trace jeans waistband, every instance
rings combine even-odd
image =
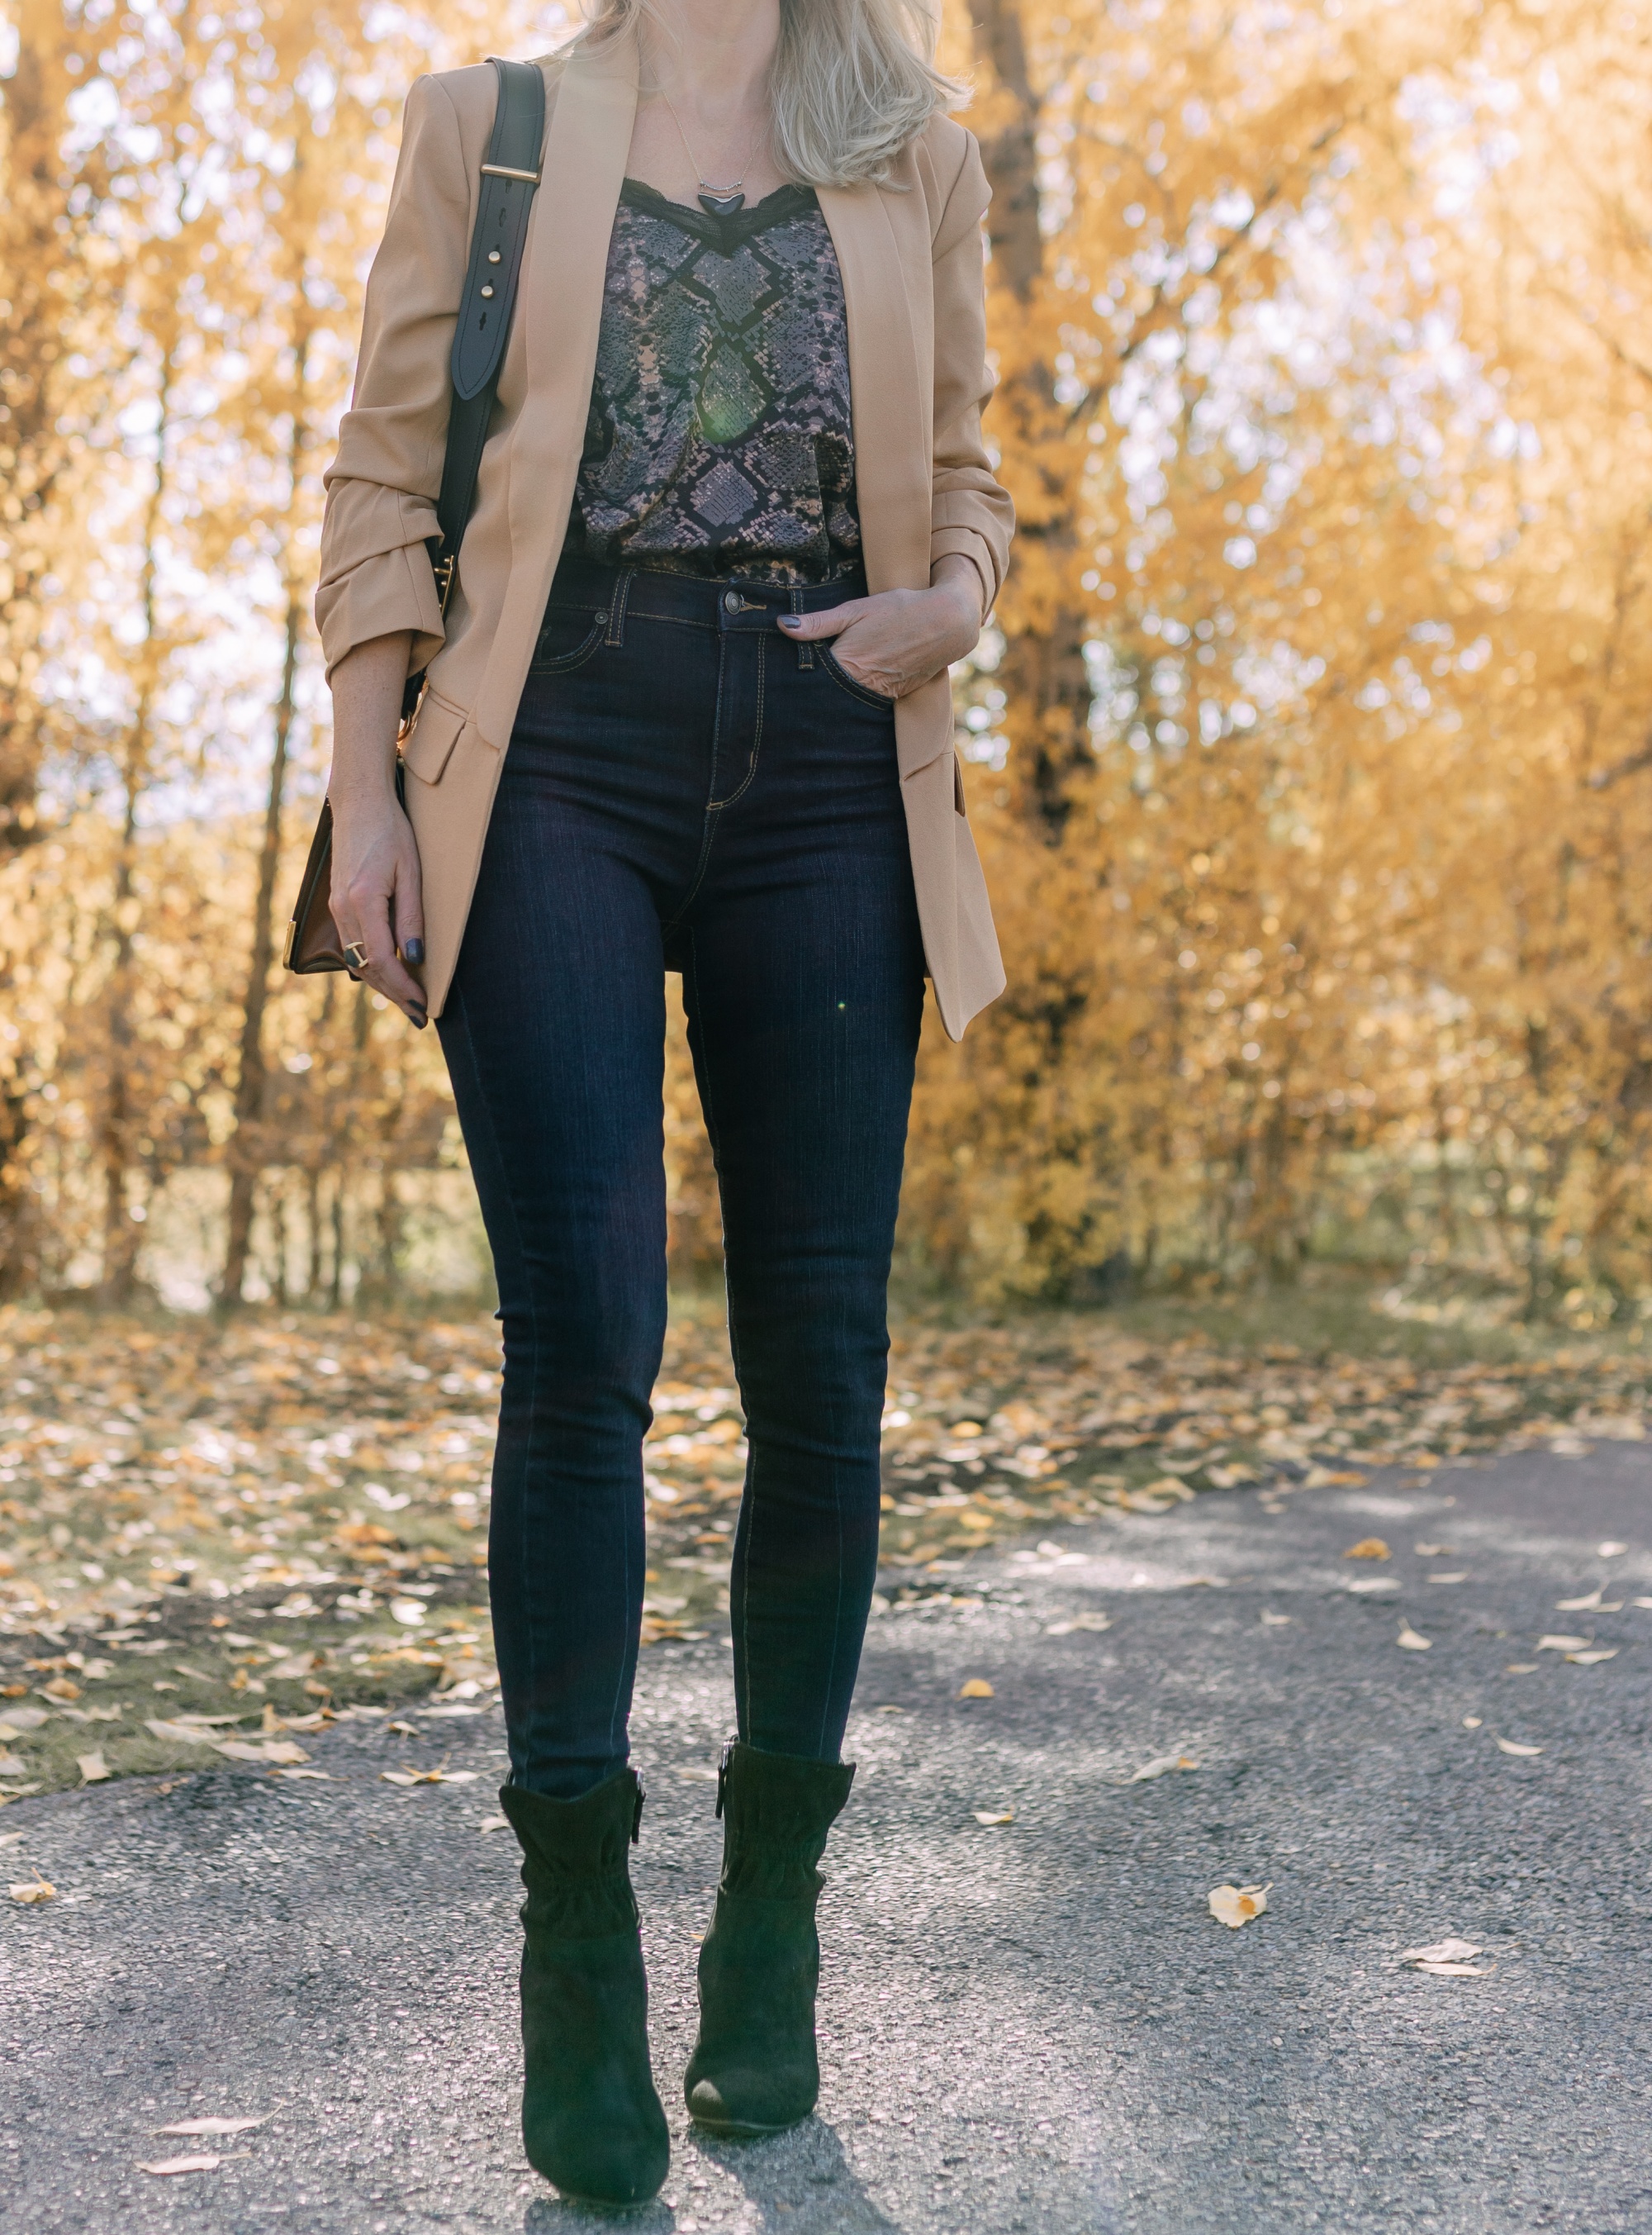
[[[779,614],[826,610],[867,593],[864,575],[822,585],[785,586],[656,573],[570,558],[559,562],[550,592],[549,605],[587,609],[610,616],[610,641],[618,642],[626,618],[665,619],[695,624],[721,631],[772,631]]]

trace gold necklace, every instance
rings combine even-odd
[[[744,205],[746,198],[743,190],[744,177],[754,156],[761,133],[761,127],[754,133],[739,177],[727,187],[716,187],[706,181],[680,118],[670,98],[661,90],[661,95],[672,116],[701,187],[698,199],[702,206],[712,216],[727,217],[737,213]]]

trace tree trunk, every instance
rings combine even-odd
[[[243,1016],[231,1153],[231,1181],[225,1266],[220,1286],[220,1305],[231,1310],[240,1302],[249,1251],[257,1183],[263,1161],[261,1117],[267,1080],[264,1028],[273,951],[275,893],[279,867],[284,790],[294,702],[302,609],[295,584],[290,587],[281,685],[276,709],[275,733],[254,914],[252,941]]]
[[[143,632],[139,652],[139,684],[123,764],[124,813],[112,913],[115,943],[107,998],[108,1075],[100,1140],[104,1201],[101,1302],[119,1308],[129,1303],[136,1283],[136,1264],[142,1235],[127,1209],[126,1196],[134,1121],[134,1065],[136,1038],[133,1022],[134,934],[139,910],[136,891],[136,838],[139,803],[148,779],[153,741],[152,726],[159,677],[156,640],[159,545],[167,482],[171,397],[175,374],[174,345],[163,354],[157,399],[155,475],[146,509],[140,594]]]
[[[1094,619],[1068,592],[1037,627],[1014,626],[996,676],[1007,695],[1015,746],[1009,770],[1020,804],[1048,842],[1059,842],[1073,806],[1074,779],[1092,766],[1088,725],[1092,693],[1082,647]],[[982,154],[994,196],[988,218],[995,279],[1009,291],[1021,315],[1033,311],[1046,277],[1037,171],[1041,99],[1029,81],[1018,0],[983,0],[975,23],[976,56],[1009,104],[1009,121],[983,141]],[[1015,487],[1018,542],[1041,550],[1044,578],[1067,589],[1077,543],[1076,511],[1087,446],[1072,412],[1055,399],[1055,369],[1034,350],[1022,356],[1009,338],[1003,376],[990,408],[1002,453],[1022,462],[1026,478]]]
[[[284,526],[286,603],[284,660],[274,718],[274,737],[239,1047],[233,1129],[229,1149],[231,1179],[225,1263],[219,1288],[219,1309],[231,1312],[241,1303],[258,1176],[264,1161],[263,1113],[268,1079],[264,1032],[273,954],[276,885],[280,864],[283,814],[304,599],[293,562],[293,535],[309,432],[306,410],[310,336],[302,329],[295,339],[295,374],[288,456],[288,510]]]

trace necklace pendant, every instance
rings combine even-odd
[[[744,205],[746,199],[743,192],[736,190],[728,192],[702,191],[697,197],[704,211],[715,217],[726,218],[737,213]]]

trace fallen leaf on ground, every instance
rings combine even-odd
[[[108,1779],[112,1773],[100,1749],[75,1757],[83,1783],[89,1784]]]
[[[0,1776],[12,1777],[25,1774],[28,1765],[23,1758],[4,1751],[0,1751]]]
[[[1549,1634],[1540,1638],[1535,1649],[1539,1651],[1552,1650],[1566,1654],[1586,1648],[1591,1642],[1589,1638],[1562,1634]]]
[[[961,1698],[990,1698],[995,1696],[993,1686],[986,1680],[977,1677],[967,1680],[961,1688],[957,1696]]]
[[[39,1728],[50,1719],[50,1710],[19,1703],[8,1703],[4,1709],[3,1720],[0,1724],[0,1735],[9,1738]]]
[[[1405,1624],[1401,1629],[1396,1641],[1401,1648],[1415,1651],[1427,1650],[1432,1648],[1432,1641],[1421,1635],[1408,1624]]]
[[[1403,1963],[1441,1963],[1469,1961],[1482,1952],[1480,1945],[1456,1937],[1449,1937],[1438,1942],[1403,1951],[1399,1960]]]
[[[1215,1919],[1235,1930],[1266,1911],[1268,1887],[1256,1885],[1239,1888],[1224,1884],[1211,1891],[1207,1897],[1210,1911]]]
[[[1652,1609],[1652,1597],[1636,1597],[1631,1603],[1635,1607],[1642,1609]]]
[[[1591,1649],[1569,1652],[1564,1656],[1567,1662],[1579,1665],[1593,1665],[1614,1658],[1619,1648],[1597,1648]]]
[[[1483,1726],[1483,1719],[1479,1717],[1472,1715],[1463,1718],[1463,1727],[1469,1729],[1476,1729]]]
[[[1045,1635],[1061,1635],[1074,1632],[1103,1632],[1111,1627],[1111,1617],[1104,1613],[1087,1612],[1048,1625]]]
[[[1451,1556],[1458,1549],[1449,1544],[1418,1542],[1414,1548],[1417,1556],[1428,1558]]]
[[[1471,1960],[1483,1951],[1478,1944],[1449,1937],[1438,1943],[1405,1951],[1399,1960],[1403,1964],[1409,1964],[1427,1976],[1457,1977],[1477,1977],[1489,1976],[1490,1967],[1479,1967]]]
[[[1362,1539],[1345,1550],[1342,1557],[1346,1559],[1387,1560],[1392,1557],[1390,1547],[1383,1539],[1373,1537]]]
[[[1495,1742],[1500,1750],[1509,1755],[1523,1758],[1531,1758],[1541,1754],[1544,1751],[1542,1747],[1522,1745],[1497,1736]]]
[[[199,2154],[177,2157],[153,2162],[139,2161],[139,2169],[153,2175],[166,2176],[217,2170],[223,2161],[219,2156],[212,2154]]]
[[[1603,1596],[1603,1587],[1596,1586],[1593,1591],[1586,1595],[1556,1603],[1557,1611],[1591,1611],[1600,1609]]]
[[[1012,1807],[996,1811],[973,1811],[976,1823],[985,1826],[1007,1825],[1014,1821],[1014,1812]]]
[[[1533,1663],[1514,1663],[1505,1665],[1505,1673],[1524,1675],[1537,1672],[1538,1664]]]
[[[1459,1584],[1469,1580],[1466,1571],[1438,1572],[1429,1575],[1425,1580],[1431,1584],[1442,1585]]]
[[[177,1721],[147,1718],[143,1727],[154,1736],[168,1743],[186,1743],[206,1746],[213,1743],[211,1730],[185,1725]]]
[[[1598,1557],[1615,1557],[1626,1553],[1629,1548],[1626,1543],[1613,1541],[1607,1541],[1600,1544],[1596,1549]]]
[[[291,1740],[213,1740],[214,1749],[228,1759],[266,1764],[298,1764],[306,1762],[310,1759],[305,1750]]]
[[[268,2114],[253,2117],[207,2116],[167,2125],[153,2130],[159,2134],[186,2136],[200,2135],[230,2135],[256,2127],[264,2123]]]
[[[1401,1587],[1397,1580],[1387,1577],[1375,1576],[1352,1579],[1345,1588],[1352,1594],[1382,1594],[1397,1593]]]
[[[288,1767],[278,1768],[275,1773],[286,1779],[321,1781],[333,1781],[328,1773],[311,1767]]]
[[[0,1850],[23,1843],[27,1835],[23,1832],[14,1832],[0,1835]]]
[[[509,1819],[502,1814],[486,1816],[479,1824],[479,1832],[487,1833],[508,1827]]]
[[[16,1902],[24,1904],[42,1904],[56,1897],[56,1888],[37,1872],[33,1882],[12,1882],[10,1886],[10,1897]]]
[[[1132,1783],[1154,1779],[1171,1772],[1195,1770],[1199,1766],[1196,1760],[1184,1753],[1155,1758],[1137,1770],[1126,1782]]]
[[[381,1780],[402,1786],[411,1786],[425,1784],[460,1784],[476,1781],[479,1773],[447,1770],[439,1767],[428,1770],[401,1769],[381,1773]]]
[[[1269,1610],[1263,1610],[1260,1616],[1260,1620],[1263,1624],[1272,1626],[1286,1626],[1292,1621],[1292,1617]]]

